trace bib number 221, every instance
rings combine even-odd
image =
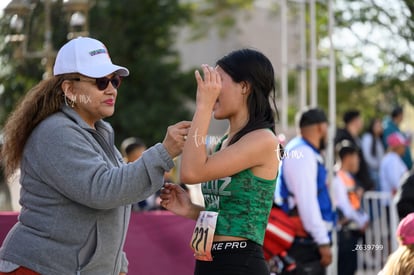
[[[196,259],[204,261],[213,261],[211,251],[218,213],[210,211],[201,211],[199,216],[191,239],[190,246],[194,252],[194,255]]]

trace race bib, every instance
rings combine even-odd
[[[218,213],[210,211],[201,211],[197,220],[197,222],[191,239],[190,246],[194,252],[194,255],[197,260],[206,261],[212,261],[213,259],[211,253],[212,244],[215,231]]]

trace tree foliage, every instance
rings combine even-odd
[[[8,115],[22,96],[41,79],[44,72],[44,66],[39,58],[32,58],[22,59],[22,43],[9,41],[10,34],[17,34],[9,25],[10,20],[10,16],[2,16],[0,19],[0,129]],[[44,28],[44,21],[43,4],[39,1],[39,5],[31,11],[32,16],[25,19],[25,27],[32,38],[27,42],[27,49],[29,52],[41,50],[42,48]],[[62,16],[56,16],[55,9],[52,14],[52,22],[56,30],[53,34],[53,41],[61,45],[65,40],[58,33],[66,33],[61,31],[62,26],[61,21]],[[62,4],[58,2],[56,5]]]
[[[414,105],[413,77],[414,69],[414,43],[414,1],[410,0],[334,0],[335,14],[335,30],[336,36],[334,42],[344,42],[345,48],[336,48],[336,68],[337,113],[341,114],[351,107],[360,109],[366,117],[380,116],[389,112],[394,105],[401,104],[407,101]],[[220,1],[215,0],[208,0],[209,5],[205,5],[201,11],[205,11],[209,23],[202,26],[210,26],[217,22],[223,26],[232,26],[235,22],[235,9],[250,9],[254,3],[260,1],[248,0]],[[326,41],[328,34],[328,1],[317,1],[316,13],[317,31],[317,38],[319,42]],[[326,109],[328,105],[328,79],[329,73],[327,69],[319,69],[318,74],[318,94],[319,104]],[[306,30],[308,44],[306,45],[309,52],[310,30],[309,6],[307,5],[306,19],[308,28]],[[289,15],[297,16],[298,9],[296,3],[288,1]],[[328,58],[328,52],[320,43],[318,49],[318,59]],[[352,66],[355,73],[351,76],[342,75],[346,66]],[[295,85],[289,77],[289,95],[295,94]],[[347,39],[350,33],[358,39],[359,43],[353,45]],[[276,0],[274,10],[278,11],[279,4]],[[232,28],[221,28],[222,33]],[[295,109],[297,104],[292,104],[289,109]],[[349,33],[344,33],[345,29]]]
[[[336,49],[336,72],[337,124],[341,124],[341,116],[347,109],[354,108],[361,110],[365,118],[380,117],[390,112],[392,108],[405,102],[414,103],[413,79],[412,74],[414,70],[414,54],[412,54],[414,30],[414,2],[410,0],[398,0],[394,1],[380,0],[335,0],[335,30],[334,41]],[[317,3],[317,27],[318,41],[323,42],[328,35],[327,28],[328,24],[327,1]],[[327,108],[328,104],[328,85],[329,71],[321,68],[318,72],[318,97],[320,106]],[[323,47],[324,43],[320,43],[318,49],[318,59],[328,58],[328,53]],[[353,75],[344,74],[345,69],[348,69],[352,67]],[[307,18],[309,25],[309,11],[308,9]],[[309,28],[307,34],[309,40]]]
[[[132,73],[124,81],[119,91],[116,114],[110,120],[118,136],[118,142],[128,136],[138,136],[142,138],[149,144],[159,141],[164,137],[167,126],[184,119],[190,119],[189,110],[185,107],[185,103],[195,91],[195,81],[192,73],[182,74],[179,69],[179,54],[173,50],[173,46],[176,28],[189,21],[191,12],[188,6],[180,6],[179,1],[149,0],[140,0],[138,5],[134,0],[107,1],[97,1],[97,5],[91,12],[91,33],[99,39],[106,42],[115,62],[126,65]]]
[[[191,23],[193,31],[192,37],[195,39],[202,37],[212,28],[218,29],[219,35],[224,36],[236,26],[236,12],[238,11],[251,9],[255,0],[203,0],[201,1],[189,1],[195,19]]]
[[[410,0],[397,0],[393,1],[381,0],[340,0],[337,5],[336,21],[338,29],[347,30],[359,41],[350,49],[345,49],[341,57],[344,62],[352,65],[356,73],[356,78],[361,78],[369,89],[376,89],[381,98],[387,101],[389,107],[379,105],[387,110],[393,105],[400,104],[406,100],[414,105],[414,92],[412,88],[414,68],[413,39],[414,41],[414,2]]]

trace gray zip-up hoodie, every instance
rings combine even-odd
[[[18,222],[8,234],[0,250],[0,259],[26,267],[44,275],[68,275],[72,274],[93,275],[119,275],[120,271],[127,272],[127,262],[123,248],[131,211],[130,204],[144,199],[162,187],[164,172],[174,167],[173,161],[162,144],[158,144],[145,151],[140,159],[130,164],[124,164],[121,156],[115,147],[113,131],[109,124],[103,121],[98,121],[94,130],[84,122],[74,110],[64,106],[61,112],[52,115],[43,121],[34,129],[25,146],[21,163],[21,200],[22,208]]]

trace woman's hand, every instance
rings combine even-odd
[[[221,77],[217,70],[203,63],[202,67],[204,78],[204,80],[198,70],[195,71],[195,76],[197,83],[197,96],[196,101],[197,107],[204,107],[210,110],[212,110],[221,90],[222,85],[221,84]]]
[[[168,127],[166,135],[162,144],[163,144],[165,148],[168,152],[170,154],[171,158],[174,158],[180,154],[181,154],[185,141],[187,138],[188,132],[191,125],[191,122],[187,121],[182,121]]]
[[[179,185],[171,183],[165,183],[164,187],[161,190],[160,199],[161,197],[161,206],[174,213],[178,215],[193,219],[197,219],[199,213],[202,209],[192,203],[189,194],[182,188]]]

